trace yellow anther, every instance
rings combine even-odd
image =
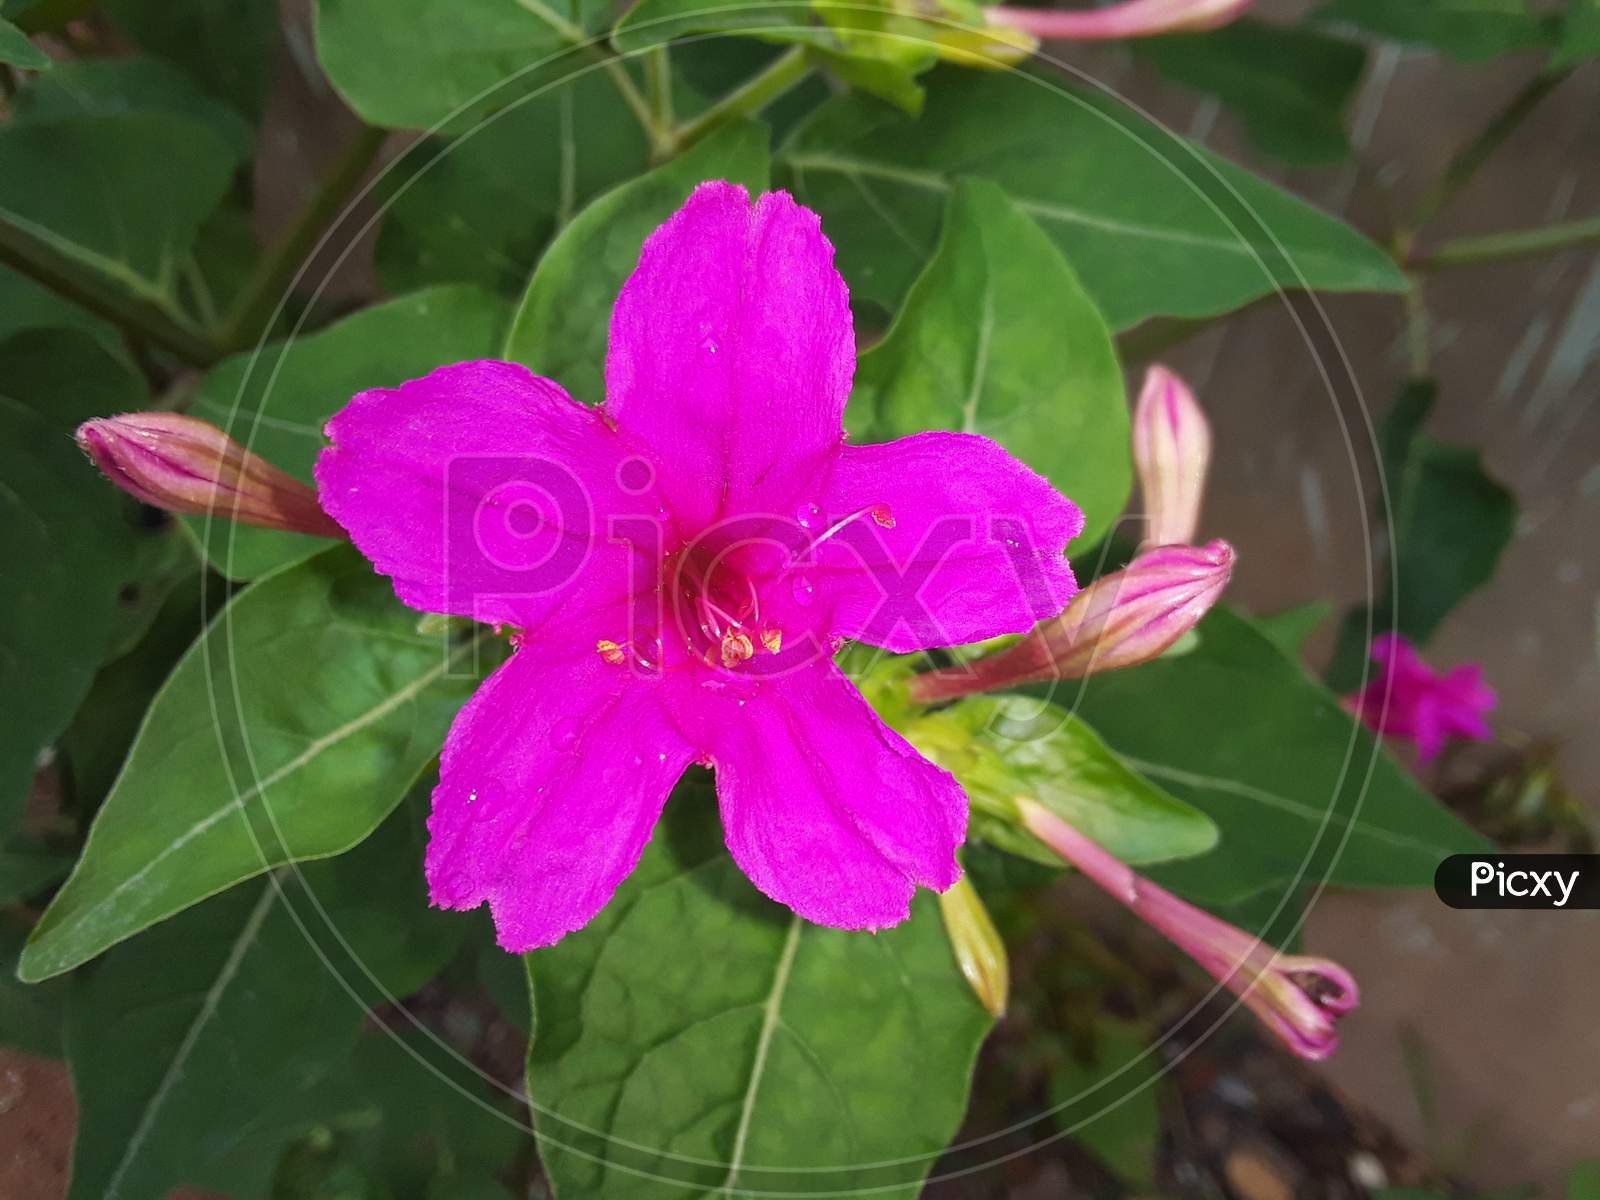
[[[897,524],[889,506],[884,504],[872,506],[870,514],[874,522],[881,527],[892,529]]]
[[[596,646],[597,652],[603,660],[612,665],[622,665],[626,660],[626,655],[621,645],[614,641],[606,639],[599,639]]]
[[[724,668],[734,668],[754,655],[754,645],[749,636],[741,631],[730,630],[723,635],[721,642],[721,661]]]
[[[769,653],[776,654],[781,650],[782,642],[782,633],[780,629],[770,628],[761,632],[761,638],[763,645]]]

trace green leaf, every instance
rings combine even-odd
[[[27,899],[65,876],[72,866],[74,856],[34,840],[19,837],[0,849],[0,905],[8,905]]]
[[[203,899],[283,863],[338,854],[361,842],[394,807],[441,745],[453,713],[473,690],[477,639],[448,643],[416,633],[416,615],[394,604],[390,586],[352,549],[341,547],[261,580],[238,596],[180,663],[155,699],[122,773],[95,821],[78,865],[36,927],[20,968],[24,979],[37,980],[69,970],[129,936]]]
[[[1549,46],[1552,27],[1524,0],[1409,0],[1405,4],[1387,0],[1334,0],[1314,13],[1318,21],[1349,25],[1384,38],[1408,44],[1429,46],[1463,62],[1478,61],[1517,51]]]
[[[156,5],[143,0],[103,0],[103,6],[115,25],[144,50],[170,61],[200,83],[207,91],[253,119],[259,119],[265,106],[270,74],[279,43],[278,5],[272,0],[166,0]]]
[[[1022,796],[1038,802],[1126,863],[1147,864],[1200,855],[1215,846],[1218,832],[1210,817],[1158,787],[1122,762],[1087,724],[1066,709],[1028,697],[980,695],[910,720],[900,730],[922,753],[954,774],[972,800],[972,835],[1019,855],[1060,869],[1061,859],[1012,820],[996,817]]]
[[[1153,1189],[1161,1126],[1158,1084],[1162,1074],[1161,1052],[1154,1031],[1141,1025],[1109,1018],[1097,1022],[1086,1059],[1069,1058],[1055,1068],[1050,1081],[1052,1117],[1056,1125],[1105,1161],[1117,1174],[1143,1189]]]
[[[1245,618],[1220,608],[1200,622],[1198,645],[1186,655],[1163,657],[1141,667],[1090,676],[1077,699],[1076,709],[1129,764],[1208,814],[1222,831],[1218,848],[1206,856],[1157,868],[1156,879],[1192,897],[1219,902],[1239,900],[1270,885],[1305,880],[1357,887],[1418,887],[1428,885],[1442,856],[1484,849],[1486,843],[1417,785],[1331,695]]]
[[[1268,615],[1255,617],[1256,628],[1290,658],[1297,659],[1303,651],[1304,644],[1331,615],[1332,605],[1330,601],[1320,599]]]
[[[448,286],[424,290],[363,310],[317,332],[271,344],[259,354],[241,354],[225,361],[208,375],[195,396],[192,412],[218,425],[272,463],[310,484],[314,462],[324,444],[323,425],[359,391],[375,387],[393,387],[449,363],[498,355],[510,306],[498,298],[472,287]],[[214,566],[232,579],[249,579],[316,553],[328,545],[327,539],[187,517]]]
[[[58,1059],[62,1057],[62,1030],[65,1006],[71,981],[67,979],[55,979],[42,984],[25,984],[16,978],[16,966],[27,935],[25,920],[13,914],[0,914],[0,1045],[34,1055]]]
[[[714,802],[702,778],[681,787],[637,869],[594,923],[555,946],[527,956],[538,1020],[527,1073],[547,1170],[559,1196],[705,1197],[763,1192],[911,1197],[961,1121],[974,1057],[991,1023],[956,969],[932,895],[919,893],[908,923],[874,934],[810,926],[757,894],[722,849]]]
[[[325,1093],[342,1094],[342,1075],[370,1006],[413,991],[435,973],[452,951],[460,923],[427,908],[420,876],[421,822],[417,805],[408,805],[357,853],[275,876],[216,898],[115,951],[72,997],[65,1043],[80,1107],[69,1200],[158,1200],[177,1184],[193,1184],[246,1195],[263,1195],[280,1146],[324,1119]]]
[[[1246,172],[1146,122],[1117,103],[1023,73],[999,74],[942,70],[929,75],[928,105],[917,121],[869,98],[841,97],[824,106],[793,134],[778,155],[798,198],[819,211],[856,294],[893,309],[933,249],[945,198],[962,175],[977,175],[998,182],[1055,241],[1115,330],[1156,314],[1203,318],[1227,311],[1283,286],[1328,290],[1401,291],[1406,280],[1386,254],[1349,228]]]
[[[44,70],[53,66],[53,60],[41,50],[34,46],[23,31],[4,19],[0,19],[0,64],[5,64],[28,70]]]
[[[1560,42],[1550,64],[1556,68],[1571,66],[1600,55],[1600,0],[1570,0],[1562,29]]]
[[[608,80],[598,72],[580,76],[550,94],[533,98],[451,142],[429,144],[436,151],[389,208],[377,245],[377,264],[386,287],[395,292],[436,282],[468,282],[513,295],[521,294],[543,245],[593,196],[642,170],[647,160],[646,140]]]
[[[1206,33],[1143,39],[1130,43],[1136,53],[1151,60],[1164,76],[1217,98],[1240,118],[1252,141],[1263,151],[1294,165],[1324,165],[1344,160],[1350,152],[1342,121],[1364,71],[1366,52],[1359,44],[1304,28],[1274,24],[1248,18]]]
[[[146,526],[136,505],[98,476],[71,439],[80,421],[140,407],[146,395],[140,381],[85,333],[63,330],[32,330],[0,343],[0,529],[0,562],[0,691],[27,701],[10,705],[0,741],[0,835],[10,829],[21,812],[38,756],[66,727],[123,627],[121,594],[166,542],[164,531]]]
[[[767,130],[757,123],[727,125],[677,158],[606,193],[586,207],[549,246],[529,282],[507,336],[503,357],[521,362],[562,384],[577,399],[592,404],[603,398],[603,367],[611,310],[623,283],[636,267],[644,239],[682,205],[696,185],[708,179],[725,179],[761,191],[768,182]]]
[[[1485,471],[1480,451],[1421,438],[1414,447],[1401,483],[1392,556],[1400,603],[1395,626],[1413,640],[1426,641],[1456,604],[1491,578],[1501,556],[1516,531],[1517,507],[1513,495]]]
[[[91,334],[112,356],[126,358],[121,336],[111,324],[81,308],[17,271],[0,265],[0,342],[25,329],[36,328],[74,329]]]
[[[424,129],[452,117],[464,128],[495,107],[501,107],[573,72],[584,60],[569,50],[598,30],[609,15],[609,6],[592,0],[316,0],[316,41],[318,56],[330,80],[354,110],[373,125]]]
[[[1436,386],[1429,380],[1406,385],[1378,430],[1379,449],[1393,511],[1393,534],[1385,558],[1389,585],[1379,589],[1380,602],[1370,609],[1361,606],[1346,615],[1328,678],[1333,685],[1342,689],[1357,687],[1367,655],[1369,619],[1373,634],[1396,630],[1417,643],[1428,641],[1451,611],[1492,577],[1515,532],[1518,511],[1514,496],[1487,473],[1478,450],[1440,443],[1421,432],[1436,399]]]
[[[52,121],[82,117],[111,116],[134,112],[165,113],[202,122],[230,147],[236,164],[246,161],[254,150],[254,132],[236,112],[212,99],[175,68],[153,59],[86,59],[61,63],[56,70],[38,79],[17,97],[13,116],[16,121]]]
[[[1575,1165],[1568,1173],[1566,1181],[1566,1200],[1600,1200],[1600,1159],[1592,1159]]]
[[[991,437],[1049,479],[1084,510],[1087,525],[1074,546],[1092,545],[1110,526],[1127,501],[1131,480],[1129,420],[1121,374],[1105,323],[1068,264],[1046,234],[995,183],[963,179],[950,194],[940,243],[882,342],[860,357],[848,423],[854,435],[885,440],[930,429],[961,430]]]
[[[170,588],[148,629],[132,649],[102,667],[59,742],[65,763],[72,810],[84,822],[96,811],[110,791],[157,691],[209,620],[224,606],[228,591],[218,576],[194,570]]]
[[[783,0],[767,3],[749,3],[744,0],[643,0],[622,16],[610,39],[618,52],[630,55],[655,46],[668,44],[692,34],[719,33],[739,33],[776,43],[802,43],[828,47],[838,44],[830,31],[812,22],[812,6]]]
[[[164,306],[177,321],[184,319],[173,304],[179,264],[188,252],[204,219],[217,206],[230,182],[237,155],[207,121],[170,112],[133,111],[116,114],[16,121],[0,128],[0,220],[13,225],[79,267],[112,280],[142,299]]]

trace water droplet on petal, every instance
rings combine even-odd
[[[821,520],[821,509],[815,503],[804,503],[797,509],[796,518],[801,527],[809,530],[817,527]]]
[[[553,734],[553,743],[558,750],[569,751],[575,747],[578,741],[580,730],[579,722],[572,718],[564,718],[556,724]]]
[[[702,364],[706,366],[713,366],[718,362],[721,350],[720,344],[714,334],[708,333],[703,337],[699,349]]]
[[[815,586],[808,576],[801,574],[797,574],[792,578],[790,586],[794,600],[801,605],[808,605],[812,602],[815,592]]]

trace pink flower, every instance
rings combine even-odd
[[[1370,655],[1380,669],[1378,676],[1345,702],[1367,726],[1384,735],[1416,743],[1420,762],[1433,760],[1449,736],[1484,742],[1492,736],[1483,716],[1497,705],[1496,692],[1483,682],[1481,665],[1466,663],[1441,676],[1422,662],[1413,646],[1399,634],[1389,632],[1374,639]]]
[[[364,391],[331,420],[316,474],[323,503],[409,606],[518,627],[513,653],[457,716],[444,748],[425,865],[434,903],[457,910],[490,904],[502,946],[517,952],[552,943],[591,920],[635,865],[675,782],[692,762],[714,767],[726,839],[734,859],[762,892],[814,922],[845,928],[882,928],[905,918],[916,885],[945,890],[958,879],[967,803],[956,782],[882,723],[830,658],[845,637],[903,652],[1025,630],[1067,601],[1076,587],[1062,550],[1083,525],[1078,508],[989,439],[935,431],[871,447],[846,445],[841,422],[855,364],[849,299],[816,216],[780,192],[751,201],[741,187],[704,183],[648,242],[612,313],[604,404],[588,408],[518,365],[485,361],[448,366],[398,388]]]
[[[1087,40],[1115,39],[1207,30],[1235,21],[1247,11],[1254,0],[1127,0],[1103,7],[1076,10],[1021,8],[997,6],[982,10],[990,26],[1018,29],[1042,39]]]
[[[1240,998],[1291,1051],[1304,1059],[1321,1060],[1332,1054],[1338,1047],[1337,1020],[1359,1005],[1359,988],[1349,972],[1329,959],[1282,954],[1252,935],[1193,906],[1141,876],[1039,804],[1023,798],[1017,802],[1023,824],[1031,833],[1110,895],[1172,941],[1217,980]]]

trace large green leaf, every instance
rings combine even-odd
[[[1246,19],[1205,33],[1147,39],[1131,43],[1137,53],[1150,59],[1165,76],[1216,97],[1239,116],[1253,142],[1265,152],[1296,165],[1321,165],[1347,158],[1350,148],[1343,129],[1343,115],[1362,77],[1367,52],[1359,44],[1303,28]]]
[[[569,50],[599,29],[611,8],[594,0],[316,0],[316,44],[321,64],[336,88],[366,121],[380,126],[424,128],[456,114],[466,123],[571,71],[585,60]]]
[[[86,59],[63,63],[49,74],[39,78],[17,97],[13,118],[18,121],[51,121],[90,116],[111,116],[131,112],[165,113],[201,121],[233,150],[235,162],[242,162],[253,153],[254,132],[235,112],[204,93],[181,72],[155,59],[128,59]]]
[[[395,605],[390,587],[353,549],[339,548],[264,579],[237,596],[187,654],[158,694],[116,785],[95,820],[78,866],[35,928],[21,966],[22,977],[35,981],[71,969],[131,935],[205,898],[285,862],[340,854],[366,837],[398,801],[441,746],[449,722],[474,685],[478,640],[449,643],[416,632],[416,615]]]
[[[524,289],[542,246],[597,193],[643,170],[647,157],[645,138],[605,76],[591,72],[531,99],[453,141],[429,144],[432,154],[389,208],[378,242],[377,263],[386,286],[393,292],[442,281],[469,282],[516,295]]]
[[[207,119],[155,109],[95,115],[66,115],[15,121],[0,127],[0,217],[80,268],[114,281],[139,298],[172,310],[179,268],[206,216],[216,207],[228,186],[238,154]]]
[[[207,90],[253,118],[261,117],[277,45],[278,7],[274,0],[167,0],[155,5],[145,0],[101,0],[112,21],[144,50],[169,60],[202,84]]]
[[[1570,0],[1557,50],[1552,60],[1552,66],[1570,66],[1600,55],[1600,0]]]
[[[33,45],[24,32],[8,21],[0,18],[0,63],[31,70],[42,70],[52,66],[52,60],[44,52]]]
[[[241,354],[225,361],[209,374],[195,396],[192,412],[219,425],[270,462],[310,483],[314,461],[324,444],[322,426],[358,392],[368,388],[394,386],[453,362],[497,356],[510,307],[498,298],[473,287],[447,286],[423,290],[361,311],[318,332],[269,345],[259,354]],[[326,539],[192,518],[189,524],[201,536],[213,564],[232,579],[248,579],[313,554],[327,545]]]
[[[722,849],[715,807],[702,779],[681,787],[638,868],[591,926],[527,957],[537,1019],[527,1075],[544,1162],[560,1197],[705,1197],[764,1193],[911,1197],[960,1122],[976,1049],[992,1023],[958,974],[932,895],[919,894],[908,923],[874,934],[813,927],[758,895]]]
[[[859,294],[894,308],[934,246],[945,197],[961,175],[977,175],[997,181],[1054,240],[1115,329],[1156,314],[1204,318],[1282,288],[1403,291],[1406,280],[1386,254],[1349,228],[1262,180],[1149,123],[1117,103],[1021,72],[1004,75],[943,69],[930,77],[928,106],[917,121],[871,99],[840,97],[827,104],[793,134],[778,156],[800,200],[819,210],[848,280]]]
[[[1430,46],[1461,61],[1474,61],[1551,44],[1554,27],[1532,9],[1526,0],[1407,0],[1402,4],[1389,0],[1334,0],[1316,11],[1319,20],[1348,25],[1400,42]]]
[[[1395,522],[1385,558],[1390,585],[1379,589],[1379,603],[1347,613],[1328,677],[1335,687],[1357,687],[1367,655],[1369,634],[1395,630],[1418,642],[1427,642],[1454,608],[1491,578],[1515,531],[1518,510],[1513,494],[1487,473],[1478,450],[1439,442],[1421,432],[1436,398],[1432,381],[1415,381],[1404,388],[1378,430],[1381,456]]]
[[[1092,545],[1109,527],[1126,502],[1131,482],[1128,415],[1121,374],[1105,323],[1051,239],[995,183],[964,179],[951,192],[939,246],[884,339],[860,358],[848,422],[853,433],[876,441],[936,428],[979,433],[995,439],[1050,480],[1084,510],[1087,525],[1076,546]]]
[[[0,343],[0,535],[0,690],[12,699],[0,738],[0,835],[9,830],[21,811],[39,754],[67,726],[100,665],[124,629],[123,592],[167,546],[166,531],[143,522],[138,507],[98,477],[70,438],[82,420],[140,407],[145,393],[138,379],[87,334],[65,330],[31,330]]]
[[[1440,859],[1451,853],[1480,850],[1487,844],[1420,788],[1328,692],[1245,618],[1225,610],[1215,610],[1200,624],[1195,648],[1139,667],[1090,676],[1071,698],[1075,708],[1129,764],[1208,814],[1222,831],[1218,848],[1205,856],[1157,868],[1154,876],[1189,895],[1222,903],[1302,879],[1363,887],[1420,887],[1429,884]]]
[[[994,817],[1023,796],[1042,805],[1127,863],[1146,864],[1191,857],[1213,848],[1218,829],[1207,815],[1151,783],[1120,760],[1085,722],[1061,707],[1026,696],[975,696],[903,723],[901,731],[919,750],[954,774],[972,800],[972,835],[1039,863],[1059,868],[1062,859],[1014,822]]]
[[[602,195],[583,210],[550,245],[529,282],[506,340],[504,355],[560,382],[576,399],[593,404],[603,398],[603,367],[611,309],[623,283],[636,267],[644,239],[682,205],[696,185],[708,179],[726,179],[759,191],[766,186],[768,175],[767,130],[754,122],[728,125],[681,156]]]
[[[343,1077],[369,1006],[412,992],[435,973],[455,947],[461,923],[427,908],[420,867],[422,833],[419,806],[409,804],[356,854],[275,876],[213,899],[113,953],[74,995],[69,1009],[65,1044],[80,1107],[69,1200],[161,1200],[175,1184],[198,1184],[244,1195],[264,1195],[281,1144],[321,1121],[343,1096]]]

